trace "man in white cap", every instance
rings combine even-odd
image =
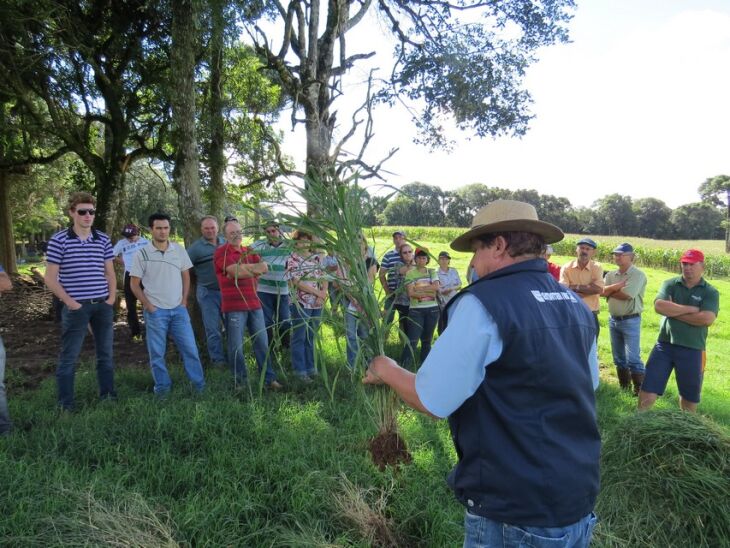
[[[137,298],[131,290],[131,278],[130,273],[132,266],[134,257],[137,251],[148,244],[148,240],[140,236],[138,227],[131,223],[124,226],[122,230],[123,239],[120,240],[114,245],[113,252],[116,264],[122,264],[125,270],[124,281],[124,295],[127,314],[127,319],[132,340],[136,342],[141,340],[141,332],[139,318],[137,310]]]
[[[588,547],[596,519],[593,510],[599,486],[600,441],[588,357],[595,343],[595,324],[590,310],[576,294],[560,286],[548,273],[545,260],[539,257],[545,244],[562,240],[562,230],[538,219],[534,206],[512,200],[498,200],[483,207],[475,216],[470,230],[452,242],[452,250],[474,252],[473,264],[480,278],[455,297],[444,311],[446,327],[417,374],[405,370],[383,355],[373,359],[363,381],[367,384],[387,383],[413,408],[436,418],[448,417],[459,461],[447,480],[459,501],[466,507],[464,546],[528,546],[550,542],[550,546]]]

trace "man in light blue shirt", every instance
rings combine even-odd
[[[595,323],[592,314],[576,293],[559,285],[548,272],[546,261],[540,257],[543,246],[563,239],[562,230],[538,219],[535,207],[518,201],[498,200],[482,208],[475,217],[470,230],[450,244],[455,251],[474,251],[473,265],[479,279],[456,296],[446,308],[446,326],[417,375],[402,368],[385,355],[374,358],[363,380],[364,384],[389,384],[412,408],[436,418],[448,418],[459,461],[447,480],[457,499],[466,507],[464,547],[542,545],[588,547],[596,519],[593,510],[599,487],[600,437],[597,426],[590,355],[595,351]]]

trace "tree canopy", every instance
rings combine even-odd
[[[269,69],[275,72],[293,109],[293,123],[304,122],[307,134],[307,171],[313,175],[333,168],[342,146],[365,120],[356,118],[340,143],[333,143],[333,133],[337,123],[333,102],[342,91],[342,78],[357,62],[374,55],[375,51],[366,47],[354,52],[349,38],[354,28],[378,18],[395,43],[392,65],[382,80],[383,84],[371,97],[390,102],[403,98],[414,105],[413,119],[419,129],[422,141],[434,146],[445,146],[448,141],[444,131],[444,118],[451,118],[459,128],[480,136],[521,135],[527,130],[531,97],[522,85],[525,72],[539,48],[568,40],[567,24],[574,6],[573,0],[509,0],[486,2],[470,0],[405,2],[401,0],[292,0],[287,4],[274,0],[262,0],[262,10],[244,24],[258,52]],[[354,168],[372,175],[361,155],[338,163],[338,169]],[[366,136],[370,124],[363,125]],[[305,117],[298,118],[300,109]]]
[[[706,201],[714,205],[721,205],[725,207],[725,219],[724,224],[725,230],[726,252],[730,253],[730,176],[726,175],[719,175],[708,179],[700,185],[698,190],[703,201]]]

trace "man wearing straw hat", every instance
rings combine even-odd
[[[545,244],[562,240],[562,230],[538,219],[534,206],[521,202],[500,199],[483,207],[475,216],[470,230],[452,242],[452,250],[474,252],[473,264],[480,278],[453,298],[444,312],[445,328],[417,375],[403,369],[385,355],[373,359],[363,381],[367,384],[387,383],[413,408],[436,418],[448,418],[459,461],[447,480],[459,501],[466,507],[464,546],[588,546],[596,519],[593,510],[599,486],[600,437],[597,426],[589,358],[595,344],[596,329],[592,313],[576,293],[559,285],[548,273],[545,260],[539,257]]]

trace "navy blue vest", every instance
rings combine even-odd
[[[600,435],[597,427],[594,395],[589,368],[588,355],[596,335],[594,317],[578,295],[560,285],[547,272],[547,263],[540,258],[514,264],[486,276],[462,290],[476,296],[496,322],[503,344],[502,356],[487,367],[486,377],[476,392],[448,418],[459,461],[448,478],[457,498],[472,513],[497,521],[523,526],[554,527],[572,524],[592,512],[599,487]]]

